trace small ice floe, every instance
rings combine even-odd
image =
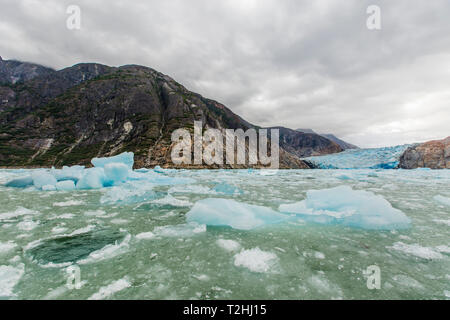
[[[83,201],[79,200],[69,200],[67,201],[61,202],[57,202],[53,203],[53,206],[60,207],[74,206],[83,205],[84,203]]]
[[[17,243],[16,245],[13,241],[8,241],[6,242],[0,242],[0,255],[10,252],[12,250],[17,247]]]
[[[153,233],[158,236],[165,237],[189,237],[193,236],[197,234],[204,233],[207,229],[205,224],[199,224],[195,222],[190,223],[175,225],[162,226],[156,227],[153,231]]]
[[[238,267],[244,267],[248,269],[253,272],[261,273],[265,273],[276,272],[278,265],[278,258],[276,254],[271,252],[264,251],[257,247],[255,248],[241,251],[234,256],[234,265]]]
[[[229,199],[211,198],[197,201],[191,209],[186,215],[188,221],[195,221],[195,222],[212,226],[229,226],[236,229],[248,230],[266,225],[278,223],[289,219],[289,216],[281,214],[269,208],[261,206],[247,204]]]
[[[162,206],[181,207],[191,207],[193,204],[190,202],[185,200],[181,200],[173,197],[173,196],[169,194],[163,198],[158,199],[150,201],[149,203]]]
[[[218,246],[224,249],[225,250],[230,252],[239,250],[241,246],[240,245],[237,241],[233,240],[222,239],[218,239],[216,242]]]
[[[155,238],[155,234],[152,232],[142,232],[144,233],[140,233],[136,235],[136,238],[139,239],[149,240]]]
[[[24,263],[20,263],[19,265],[15,266],[10,266],[4,265],[0,266],[0,297],[6,297],[6,298],[15,296],[14,292],[14,288],[18,282],[19,282],[25,271]]]
[[[99,300],[106,299],[110,297],[116,293],[132,286],[127,276],[123,278],[113,282],[106,286],[100,288],[98,292],[95,293],[88,298],[88,300]]]
[[[450,226],[450,219],[444,220],[446,219],[433,219],[433,221],[440,224],[444,224],[448,226]]]
[[[402,242],[397,242],[391,247],[387,247],[403,253],[424,259],[429,259],[427,260],[436,259],[442,259],[444,256],[438,251],[430,247],[425,247],[421,246],[418,244],[406,244]]]
[[[450,198],[439,195],[435,195],[437,196],[434,196],[434,200],[440,203],[441,204],[448,206],[450,206]]]
[[[371,192],[360,190],[354,190],[348,186],[340,186],[331,189],[315,190],[308,191],[306,200],[300,202],[289,204],[282,204],[279,208],[280,212],[294,214],[307,221],[324,224],[336,224],[366,229],[387,229],[385,230],[408,228],[410,225],[410,219],[401,211],[392,207],[390,203],[382,197]]]
[[[40,214],[38,213],[40,212],[21,207],[19,207],[14,211],[10,212],[0,213],[0,221],[3,220],[7,220],[14,219],[18,217],[32,215]]]

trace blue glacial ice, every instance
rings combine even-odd
[[[248,204],[229,199],[211,198],[207,198],[196,202],[189,212],[186,215],[188,222],[196,222],[200,224],[205,224],[211,226],[229,226],[235,229],[248,230],[260,227],[266,225],[279,223],[290,219],[289,215],[284,215],[266,207]]]
[[[43,169],[31,170],[31,174],[13,179],[5,184],[6,187],[26,188],[33,186],[38,189],[46,191],[84,189],[99,189],[101,188],[125,185],[124,197],[130,197],[135,200],[137,198],[129,195],[130,183],[134,181],[140,181],[151,182],[152,186],[161,185],[171,185],[188,184],[196,181],[191,178],[171,177],[166,174],[172,172],[165,169],[163,175],[159,169],[154,170],[144,169],[133,171],[134,155],[132,152],[126,152],[116,156],[105,158],[95,158],[91,161],[94,167],[86,169],[84,166],[65,166],[61,169]],[[117,198],[115,195],[110,198]]]
[[[122,163],[128,166],[129,170],[133,168],[134,160],[134,153],[132,152],[125,152],[118,155],[110,157],[98,158],[92,158],[91,163],[96,167],[105,167],[106,164],[113,163]]]
[[[379,148],[361,149],[350,149],[339,153],[327,155],[303,158],[319,168],[324,169],[392,169],[398,166],[400,157],[410,145],[399,145],[399,146]]]
[[[296,203],[279,205],[279,211],[285,213],[294,214],[306,221],[322,224],[335,224],[358,228],[378,230],[405,229],[410,226],[410,219],[401,211],[392,207],[390,203],[382,197],[371,192],[360,190],[354,190],[348,186],[340,186],[331,189],[315,190],[308,191],[306,199]]]

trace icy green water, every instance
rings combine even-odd
[[[450,170],[437,171],[369,170],[298,170],[280,171],[274,175],[262,175],[257,171],[168,171],[167,176],[193,178],[196,182],[187,185],[155,186],[151,197],[141,190],[120,190],[111,200],[111,189],[69,191],[38,191],[33,188],[21,189],[0,187],[0,297],[8,299],[79,299],[98,298],[121,299],[450,299],[450,205],[434,198],[439,194],[444,200],[450,198]],[[298,220],[246,231],[229,228],[187,224],[185,215],[196,201],[207,198],[225,198],[278,210],[279,205],[304,200],[307,191],[333,187],[346,184],[356,190],[366,190],[382,196],[395,208],[401,210],[413,221],[410,229],[390,231],[376,231],[332,225],[318,225]],[[381,289],[369,290],[363,272],[373,264],[381,269]],[[80,289],[68,288],[67,283],[67,268],[70,264],[80,267]],[[212,190],[219,183],[236,187],[243,192],[230,195]],[[25,173],[17,171],[0,170],[0,184]]]

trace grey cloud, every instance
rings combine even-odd
[[[449,136],[448,123],[450,112],[448,107],[450,71],[450,3],[446,0],[424,1],[416,0],[330,1],[266,0],[238,0],[216,1],[207,0],[121,1],[0,0],[0,53],[3,57],[35,62],[59,68],[86,61],[115,65],[134,63],[149,66],[169,75],[193,91],[222,102],[249,121],[262,126],[282,125],[293,128],[310,127],[320,132],[331,132],[361,146],[384,146]],[[370,32],[366,27],[366,8],[370,3],[381,6],[382,30]],[[82,29],[71,31],[66,28],[66,9],[69,4],[78,4],[82,11]]]

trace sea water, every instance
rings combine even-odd
[[[0,297],[4,299],[450,299],[450,170],[280,170],[271,172],[256,170],[129,170],[114,165],[109,168],[113,179],[103,172],[83,177],[82,167],[70,169],[72,173],[39,169],[35,170],[0,170]],[[380,290],[369,286],[366,271],[372,266],[379,266]],[[21,187],[5,187],[6,182],[15,180]],[[80,180],[85,185],[99,188],[75,188]],[[78,275],[71,278],[75,269]]]

